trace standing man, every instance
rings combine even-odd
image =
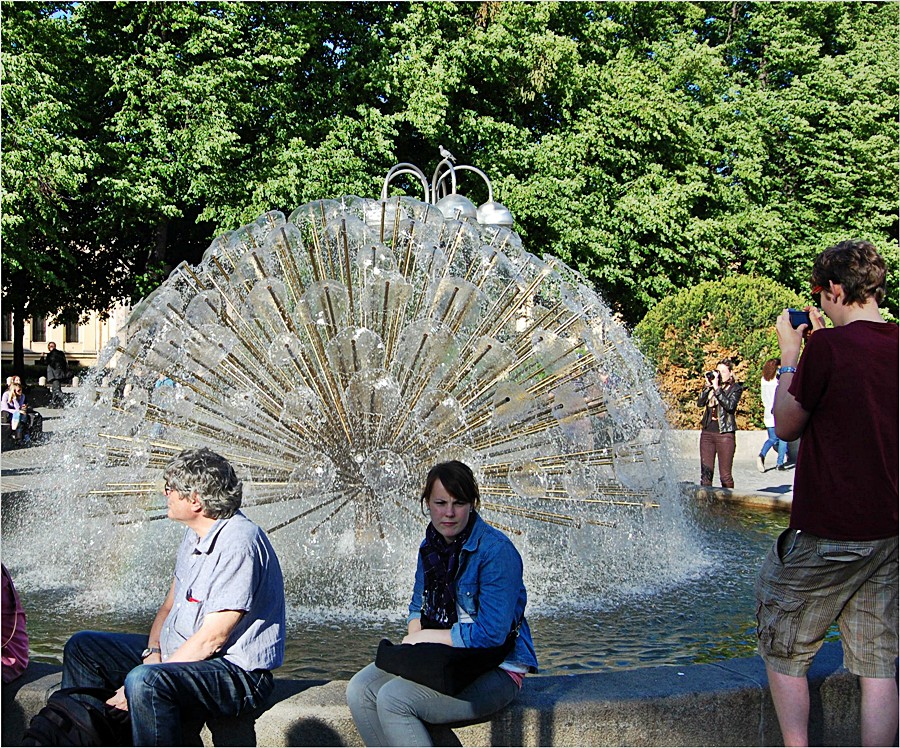
[[[185,719],[196,732],[209,716],[235,716],[261,708],[274,687],[271,670],[282,665],[284,652],[285,608],[283,579],[278,559],[264,532],[241,513],[242,486],[230,464],[221,456],[205,448],[183,451],[169,463],[164,474],[169,518],[187,526],[178,551],[173,581],[147,635],[80,632],[67,641],[64,653],[62,687],[89,686],[119,690],[107,703],[130,712],[134,746],[184,746]]]
[[[833,621],[838,620],[846,668],[860,678],[862,746],[892,745],[898,728],[898,691],[894,676],[898,649],[898,326],[884,322],[877,308],[885,293],[885,263],[870,242],[847,240],[824,251],[815,260],[812,275],[813,295],[821,294],[820,306],[835,326],[825,330],[823,317],[810,307],[812,327],[801,358],[800,353],[807,325],[792,328],[786,309],[775,322],[783,362],[774,408],[777,437],[790,441],[802,436],[797,461],[790,525],[765,558],[756,586],[759,651],[765,662],[772,696],[786,746],[808,745],[809,691],[805,673]]]
[[[48,353],[46,357],[47,370],[46,374],[46,378],[51,387],[50,407],[63,407],[64,403],[62,395],[61,384],[68,376],[68,370],[66,357],[63,351],[57,350],[55,342],[48,342]]]

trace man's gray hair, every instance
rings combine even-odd
[[[214,519],[226,519],[232,517],[241,506],[243,484],[228,461],[220,455],[205,447],[198,449],[186,449],[171,460],[165,469],[164,476],[166,483],[185,497],[195,492],[203,507],[204,516]]]

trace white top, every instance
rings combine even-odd
[[[764,413],[764,423],[767,428],[775,426],[775,420],[773,412],[773,408],[775,400],[775,396],[778,384],[778,378],[774,376],[772,380],[761,379],[761,397]]]

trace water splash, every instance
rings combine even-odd
[[[138,304],[120,335],[106,347],[66,417],[58,465],[18,529],[17,554],[31,554],[40,584],[84,591],[111,606],[152,604],[164,595],[179,530],[167,521],[159,482],[163,465],[184,447],[208,446],[228,457],[245,483],[245,512],[269,532],[285,568],[288,597],[295,607],[317,610],[391,609],[406,602],[424,523],[417,497],[428,468],[438,461],[457,458],[473,467],[482,489],[482,517],[511,535],[526,561],[526,579],[533,598],[544,604],[590,607],[617,594],[651,589],[685,575],[698,559],[665,448],[663,407],[647,364],[606,304],[581,276],[554,257],[531,255],[511,229],[446,218],[432,205],[406,197],[377,200],[349,196],[302,205],[288,217],[273,211],[211,243],[198,266],[180,265],[160,287]]]

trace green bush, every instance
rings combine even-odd
[[[736,275],[717,281],[705,282],[662,300],[652,308],[633,331],[641,351],[655,364],[660,389],[670,408],[670,420],[678,428],[699,428],[700,414],[695,402],[702,383],[702,373],[714,367],[718,360],[727,356],[735,360],[735,377],[747,387],[738,410],[738,428],[763,428],[759,384],[762,366],[766,359],[780,355],[773,322],[784,307],[800,307],[812,303],[773,280],[752,276]]]

